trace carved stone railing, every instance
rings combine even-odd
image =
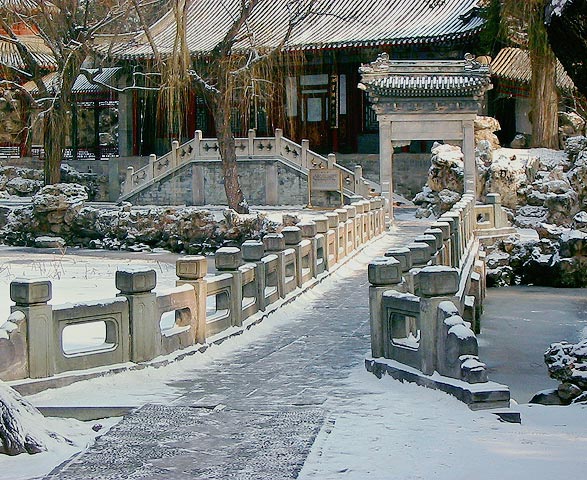
[[[310,169],[333,168],[340,170],[343,182],[343,188],[346,194],[350,195],[355,194],[365,198],[369,196],[370,187],[362,175],[362,167],[358,166],[352,171],[336,163],[336,157],[333,153],[325,157],[309,149],[309,140],[304,140],[298,144],[282,136],[282,131],[276,128],[274,137],[255,137],[255,130],[249,130],[248,138],[235,138],[235,144],[237,159],[250,158],[260,159],[264,158],[281,160],[295,166],[303,175],[307,176]],[[202,138],[202,132],[198,130],[192,139],[181,145],[176,141],[172,142],[172,150],[163,156],[151,155],[146,166],[137,170],[132,167],[128,167],[126,178],[122,187],[122,194],[119,200],[125,200],[150,185],[162,180],[186,163],[202,161],[220,160],[220,148],[216,138]]]
[[[479,360],[476,335],[481,329],[480,317],[485,293],[485,262],[477,234],[480,222],[493,222],[494,227],[505,221],[498,196],[490,196],[490,205],[477,206],[472,195],[466,194],[451,210],[442,215],[423,234],[416,237],[412,243],[390,249],[383,257],[374,259],[369,266],[371,339],[372,357],[366,360],[367,369],[377,374],[388,373],[394,377],[449,392],[464,401],[472,408],[508,407],[509,402],[509,388],[488,381],[485,365]],[[481,215],[491,215],[490,221]]]
[[[177,287],[154,293],[157,282],[155,270],[149,267],[123,268],[116,273],[115,284],[119,292],[118,297],[99,301],[54,306],[49,303],[52,297],[52,283],[48,280],[14,280],[10,287],[12,306],[9,321],[0,326],[0,380],[50,377],[61,373],[122,364],[149,362],[158,357],[213,342],[216,336],[229,329],[242,329],[258,321],[269,308],[276,308],[298,291],[325,275],[347,256],[384,231],[384,208],[381,198],[354,204],[328,218],[316,216],[314,221],[284,228],[280,234],[268,234],[261,241],[245,241],[241,247],[220,248],[215,255],[216,274],[208,275],[207,259],[204,255],[179,258],[176,264]],[[69,328],[84,328],[102,326],[106,334],[97,344],[90,341],[71,346],[64,340],[64,332]],[[335,230],[348,232],[344,253],[338,250]],[[373,225],[365,236],[353,237],[358,225]],[[330,238],[335,243],[329,253]]]

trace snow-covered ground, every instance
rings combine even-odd
[[[331,420],[321,431],[299,477],[303,479],[469,479],[542,479],[558,477],[582,478],[587,470],[587,406],[553,407],[522,405],[517,407],[522,415],[522,425],[501,423],[489,412],[473,412],[450,396],[410,384],[402,384],[387,377],[379,380],[358,365],[325,405]],[[245,334],[230,339],[200,354],[158,369],[151,368],[98,378],[28,397],[35,405],[140,405],[150,402],[170,403],[180,394],[168,384],[190,370],[211,361],[230,357],[235,350],[249,348],[258,339],[289,321],[290,313],[337,287],[336,279],[329,278],[288,307],[288,313],[280,312]],[[21,258],[6,264],[7,257],[0,251],[3,273],[0,282],[2,299],[8,299],[7,285],[12,277],[36,273],[53,278],[55,303],[115,295],[114,272],[118,266],[129,262],[116,259],[76,258],[70,259],[48,256],[45,260]],[[12,458],[0,456],[0,478],[10,480],[35,478],[47,472],[84,447],[96,434],[90,429],[97,422],[109,428],[117,419],[85,423],[69,420],[47,419],[47,426],[74,441],[74,445],[54,444],[49,452],[32,456],[24,455]],[[155,263],[162,285],[172,286],[175,278],[172,265]],[[341,269],[365,269],[370,256],[368,252]],[[3,300],[1,309],[8,308]],[[145,264],[144,260],[130,262]]]

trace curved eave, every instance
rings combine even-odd
[[[484,26],[482,25],[466,31],[437,36],[423,37],[393,38],[363,41],[345,41],[320,44],[287,45],[282,50],[286,52],[328,50],[337,50],[361,48],[404,46],[427,45],[440,43],[448,44],[468,39],[478,35]],[[128,50],[128,44],[111,49],[111,56],[123,60],[152,60],[155,56],[151,53],[142,53],[138,54],[124,53],[124,50]],[[208,51],[192,51],[190,55],[194,58],[206,57],[210,52]],[[164,51],[160,51],[160,54],[164,56],[173,54],[172,52]]]
[[[476,97],[482,95],[484,92],[484,87],[475,86],[470,88],[462,88],[457,90],[449,89],[439,89],[435,90],[423,89],[413,89],[409,88],[401,89],[382,89],[374,88],[368,90],[370,94],[380,97],[386,97],[395,98],[399,97],[420,98],[443,97]]]

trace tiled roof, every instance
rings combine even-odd
[[[464,60],[391,60],[386,53],[382,53],[374,62],[361,66],[360,71],[362,78],[359,87],[377,96],[390,97],[474,97],[480,95],[490,87],[489,67],[476,61],[471,54],[467,54]]]
[[[443,96],[462,96],[475,95],[482,89],[487,86],[488,82],[483,78],[464,75],[453,75],[451,76],[443,75],[410,76],[392,77],[379,79],[369,83],[372,92],[381,95],[397,97],[420,97]]]
[[[368,46],[419,44],[455,40],[476,34],[483,25],[483,21],[477,14],[476,5],[478,0],[448,0],[432,2],[428,0],[318,0],[313,8],[314,12],[297,25],[285,47],[292,50],[327,49]],[[234,20],[232,15],[239,10],[241,0],[187,0],[186,15],[186,37],[189,50],[195,55],[208,53],[219,43]],[[290,1],[260,0],[246,26],[241,32],[242,40],[240,46],[272,47],[278,45],[287,29]],[[161,54],[172,53],[175,37],[176,26],[174,15],[170,12],[152,27],[151,32]],[[120,44],[116,51],[117,55],[123,58],[140,57],[152,57],[152,52],[146,36],[142,33],[135,36],[130,43]]]
[[[46,46],[41,37],[32,34],[28,35],[19,36],[19,41],[25,44],[41,68],[51,70],[55,68],[55,59],[50,49]],[[13,43],[5,41],[0,41],[0,64],[9,65],[19,69],[26,69],[25,63],[16,47]]]
[[[530,57],[528,51],[517,48],[508,47],[501,50],[491,63],[492,74],[497,77],[525,84],[529,84],[531,80],[531,68]],[[575,87],[573,82],[564,69],[561,63],[557,59],[556,72],[556,79],[557,87],[563,90],[573,90]]]
[[[77,94],[91,94],[111,91],[107,86],[90,82],[85,75],[80,74],[77,78],[72,88],[72,93]],[[114,81],[121,67],[113,67],[109,68],[104,68],[100,71],[97,69],[87,69],[93,77],[94,81],[103,84],[115,86]],[[59,87],[59,76],[54,72],[44,76],[43,80],[49,91],[55,93]],[[30,81],[23,86],[33,95],[37,94],[38,90],[36,84]]]

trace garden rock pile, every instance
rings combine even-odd
[[[44,184],[44,175],[43,170],[10,166],[0,166],[0,198],[10,198],[11,196],[24,197],[29,197],[39,192]],[[66,164],[62,164],[61,169],[61,178],[63,183],[77,183],[83,185],[87,191],[89,200],[106,200],[108,181],[107,177],[91,173],[83,173]]]
[[[513,237],[497,244],[487,256],[488,274],[488,285],[498,286],[518,283],[560,287],[587,287],[587,138],[580,136],[567,139],[565,151],[553,156],[553,151],[538,149],[530,151],[537,161],[530,165],[526,164],[526,182],[521,179],[515,196],[506,194],[513,189],[505,190],[510,218],[517,227],[535,230],[539,239],[521,240]]]
[[[238,245],[246,239],[259,238],[265,233],[274,231],[277,226],[262,215],[239,216],[229,209],[225,210],[224,218],[218,221],[210,212],[197,207],[166,207],[134,208],[128,203],[109,210],[95,208],[85,204],[88,197],[84,187],[76,184],[58,184],[45,187],[31,199],[33,204],[11,210],[0,233],[0,239],[10,245],[43,246],[61,247],[66,245],[100,249],[147,251],[157,248],[189,254],[196,254],[212,251],[222,246]]]
[[[536,403],[562,405],[566,405],[572,403],[587,402],[587,339],[576,344],[572,344],[567,342],[560,342],[551,344],[544,356],[550,377],[561,382],[557,389],[540,392],[534,396],[531,402]]]

